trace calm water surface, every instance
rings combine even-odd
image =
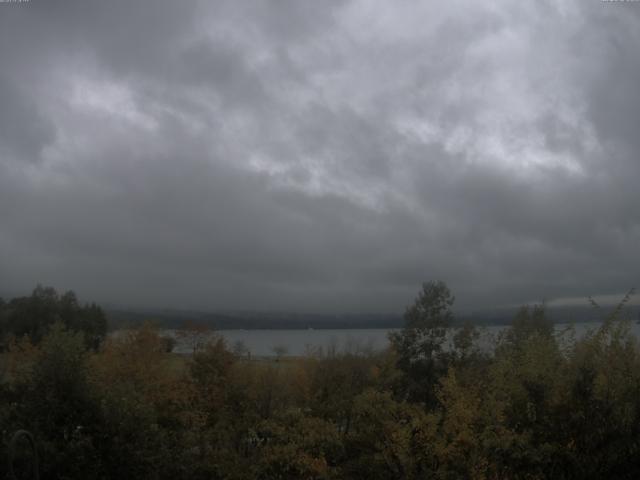
[[[380,350],[386,348],[388,344],[388,333],[398,329],[315,329],[301,330],[221,330],[216,332],[224,336],[231,350],[238,341],[243,342],[253,356],[274,356],[276,348],[281,347],[286,355],[298,356],[315,352],[322,348],[323,353],[331,350],[340,351],[360,352],[370,350]],[[506,328],[505,326],[490,326],[480,328],[481,335],[478,343],[482,349],[490,350],[500,332]],[[573,325],[573,337],[579,338],[589,331],[597,328],[600,323],[585,323]],[[556,330],[562,339],[569,339],[571,334],[570,324],[556,324]],[[182,353],[190,353],[190,348],[188,344],[179,340],[174,352]],[[640,338],[640,325],[633,323],[631,328],[636,337]],[[175,331],[166,331],[168,335],[175,336]]]

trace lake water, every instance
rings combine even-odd
[[[315,329],[301,330],[221,330],[216,332],[225,338],[231,350],[239,340],[243,343],[253,356],[275,356],[275,349],[280,347],[285,355],[301,356],[322,349],[325,353],[329,350],[359,352],[370,350],[382,350],[388,346],[388,333],[398,329]],[[489,326],[480,328],[480,337],[478,344],[482,349],[491,350],[496,338],[506,326]],[[595,322],[578,324],[573,326],[575,338],[581,338],[587,331],[596,329],[600,324]],[[191,347],[185,342],[179,340],[174,351],[178,353],[190,353]],[[567,329],[571,328],[569,324],[555,324],[556,331],[564,338],[568,337]],[[640,338],[640,325],[633,323],[631,328],[636,337]],[[175,331],[166,331],[168,335],[175,336]]]

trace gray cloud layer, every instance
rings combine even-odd
[[[0,293],[22,293],[38,282],[76,290],[82,298],[130,305],[316,311],[398,311],[412,299],[422,280],[443,278],[451,285],[462,305],[473,307],[622,291],[638,282],[640,226],[638,183],[640,179],[640,4],[575,0],[527,2],[492,0],[486,2],[286,1],[227,2],[163,1],[35,1],[0,4]]]

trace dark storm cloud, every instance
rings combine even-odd
[[[640,7],[634,3],[566,1],[516,5],[505,1],[436,4],[344,1],[334,2],[45,2],[35,1],[0,6],[0,293],[22,293],[38,282],[74,289],[85,299],[144,306],[342,311],[400,311],[424,280],[442,278],[450,283],[462,305],[471,307],[623,291],[636,282],[640,263],[633,251],[640,238],[640,214],[638,210],[640,83]]]

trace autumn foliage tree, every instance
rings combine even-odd
[[[404,329],[391,336],[390,348],[376,353],[365,349],[314,351],[304,358],[250,359],[241,351],[231,352],[223,338],[209,332],[189,355],[169,352],[161,332],[149,324],[108,337],[97,350],[87,343],[82,324],[43,320],[45,328],[33,335],[8,336],[0,360],[0,430],[8,433],[24,427],[36,435],[42,460],[42,478],[89,479],[126,478],[152,479],[321,480],[516,479],[562,479],[637,478],[640,473],[638,450],[640,443],[640,347],[620,307],[584,336],[553,327],[543,306],[523,307],[487,352],[478,348],[479,332],[472,326],[452,326],[453,295],[442,281],[424,284],[415,302],[406,310]],[[54,304],[75,309],[72,298]]]

